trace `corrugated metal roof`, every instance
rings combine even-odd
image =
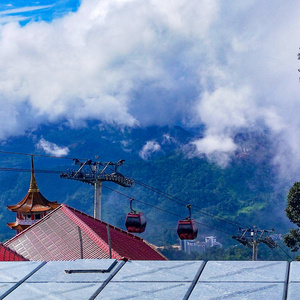
[[[21,255],[17,253],[1,243],[0,244],[0,261],[25,261],[28,260]]]
[[[161,254],[151,245],[142,239],[134,235],[96,219],[75,209],[62,204],[55,210],[33,225],[20,233],[5,243],[6,246],[30,260],[39,261],[68,260],[80,259],[109,258],[109,246],[107,228],[109,228],[111,240],[111,250],[112,258],[119,259],[125,258],[133,260],[165,260],[166,258]]]
[[[206,263],[201,261],[120,261],[112,259],[84,260],[71,261],[33,262],[0,262],[0,299],[7,299],[87,299],[116,300],[137,299],[141,300],[148,299],[170,299],[174,300],[181,299],[208,299],[212,300],[235,299],[292,300],[299,299],[300,285],[300,262],[266,261],[253,262],[249,261],[210,261]]]

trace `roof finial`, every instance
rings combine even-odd
[[[32,154],[31,156],[31,179],[30,183],[29,192],[39,192],[39,191],[35,177],[34,171],[33,156]]]

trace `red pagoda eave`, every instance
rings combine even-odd
[[[28,192],[24,198],[18,203],[14,205],[10,205],[6,207],[13,212],[20,212],[24,213],[33,212],[41,212],[48,211],[54,209],[60,205],[55,201],[55,202],[48,201],[40,192]]]
[[[16,221],[17,222],[7,223],[7,224],[11,229],[19,231],[22,231],[29,227],[31,225],[21,225]]]

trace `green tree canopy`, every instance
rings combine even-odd
[[[292,222],[298,225],[299,223],[300,225],[300,182],[295,182],[293,186],[291,188],[288,194],[287,201],[288,199],[288,203],[286,209],[286,213],[288,217],[291,221]]]
[[[300,182],[295,182],[294,184],[289,191],[287,198],[288,201],[286,209],[286,213],[289,219],[298,226],[300,226]],[[299,250],[300,246],[300,232],[298,228],[296,229],[290,229],[289,233],[284,236],[284,241],[286,245],[290,248],[292,252],[295,252]],[[299,260],[299,257],[297,257],[297,260]]]

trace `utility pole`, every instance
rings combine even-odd
[[[113,182],[124,187],[133,187],[134,181],[118,172],[117,171],[118,168],[123,165],[124,160],[120,160],[116,163],[110,162],[101,162],[97,161],[87,160],[83,162],[77,159],[73,159],[75,163],[75,165],[79,165],[79,169],[67,170],[67,172],[63,172],[59,175],[62,178],[75,180],[93,185],[94,189],[94,218],[101,219],[101,209],[102,187],[102,181],[108,181]]]
[[[270,230],[264,230],[258,229],[254,227],[255,228],[248,228],[244,229],[240,228],[237,230],[243,233],[242,234],[234,235],[231,237],[241,243],[245,246],[252,248],[252,260],[255,261],[257,260],[258,252],[258,247],[259,243],[263,243],[267,245],[270,248],[275,248],[278,246],[276,243],[269,235],[274,232],[274,229]]]
[[[255,240],[253,240],[253,248],[252,259],[253,261],[257,261],[258,247],[258,242]]]

